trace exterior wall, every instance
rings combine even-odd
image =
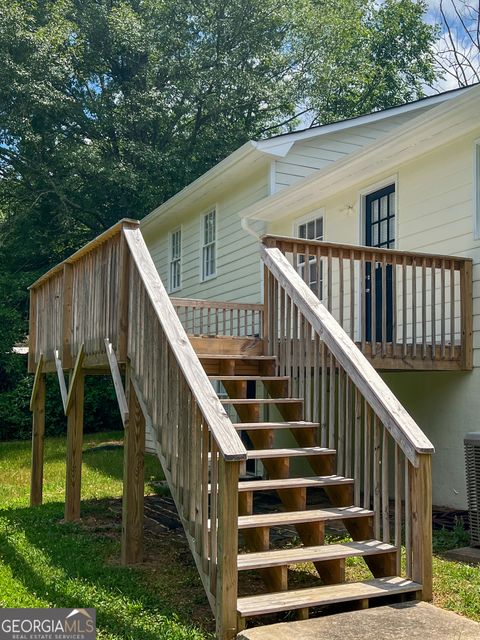
[[[311,218],[317,217],[319,209],[324,208],[324,236],[326,241],[361,244],[363,240],[361,201],[363,192],[372,191],[394,179],[397,186],[397,249],[472,257],[474,264],[473,271],[474,343],[474,372],[449,373],[445,372],[401,372],[384,374],[385,379],[435,445],[437,452],[433,459],[434,504],[458,508],[466,508],[466,498],[463,447],[463,437],[466,432],[480,430],[478,419],[480,415],[480,295],[480,240],[474,239],[474,190],[473,181],[474,141],[480,137],[480,129],[471,135],[388,172],[375,174],[369,181],[323,201],[319,195],[318,208],[311,211]],[[295,218],[293,213],[291,217],[269,224],[268,233],[292,236]]]
[[[169,242],[169,232],[180,226],[182,230],[181,289],[172,293],[172,297],[204,299],[209,300],[261,302],[261,269],[257,240],[242,228],[239,213],[245,207],[267,196],[269,188],[268,173],[266,169],[257,176],[238,186],[207,206],[196,208],[179,215],[177,222],[165,227],[159,226],[154,237],[148,236],[146,241],[163,282],[168,286]],[[216,277],[201,282],[201,215],[216,207],[217,243],[217,256]],[[259,236],[265,232],[265,224],[255,220],[249,225]]]
[[[374,123],[361,125],[327,135],[322,135],[295,143],[284,159],[275,161],[275,175],[274,190],[279,191],[297,182],[303,178],[348,155],[359,150],[365,146],[378,139],[427,110],[428,106],[413,113],[406,113],[391,117]]]

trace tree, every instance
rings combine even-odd
[[[434,79],[431,49],[436,30],[422,21],[425,4],[414,0],[386,0],[380,5],[370,0],[157,0],[0,0],[0,295],[8,300],[8,312],[16,317],[15,323],[0,314],[0,325],[9,322],[18,338],[25,331],[26,283],[123,216],[142,217],[247,140],[298,126],[299,116],[313,125],[390,106],[422,96],[422,85]]]
[[[440,0],[437,17],[441,30],[441,36],[436,46],[436,63],[440,73],[449,86],[464,87],[480,81],[480,4],[467,0]]]

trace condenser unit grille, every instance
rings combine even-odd
[[[466,435],[464,442],[465,448],[467,495],[469,512],[471,543],[472,546],[480,546],[480,433],[471,433]]]

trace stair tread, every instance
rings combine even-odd
[[[330,476],[317,476],[309,477],[287,478],[260,480],[249,480],[239,482],[239,491],[251,491],[270,490],[288,488],[315,487],[319,487],[335,485],[349,485],[354,483],[353,479],[331,474]]]
[[[256,404],[254,403],[263,404],[278,404],[299,403],[303,403],[303,398],[221,398],[220,400],[222,404]]]
[[[219,374],[217,375],[209,375],[208,377],[213,380],[228,381],[286,381],[290,380],[290,376],[280,376],[258,375],[223,375]]]
[[[197,357],[200,359],[235,360],[268,360],[273,361],[277,358],[275,356],[255,355],[233,354],[207,354],[197,353]]]
[[[318,606],[361,599],[385,596],[411,592],[421,590],[421,585],[408,579],[393,576],[370,580],[363,582],[355,582],[309,588],[282,592],[261,594],[253,596],[242,597],[237,600],[237,610],[240,616],[243,617],[266,614],[287,610]]]
[[[324,455],[332,455],[336,453],[335,449],[330,449],[319,447],[297,447],[293,448],[286,448],[256,449],[247,451],[247,459],[257,459],[283,457],[298,457]]]
[[[339,559],[357,556],[364,556],[396,552],[396,548],[390,544],[372,539],[371,540],[350,542],[344,543],[274,550],[242,554],[238,554],[238,570],[246,570],[273,567],[305,562],[314,562]]]
[[[233,426],[238,430],[274,429],[307,428],[318,428],[320,424],[316,422],[300,421],[289,421],[287,422],[254,422],[234,423]]]
[[[333,507],[327,508],[298,511],[278,512],[241,516],[238,519],[238,528],[243,529],[261,527],[291,525],[309,522],[340,520],[361,517],[372,517],[375,512],[359,507]]]

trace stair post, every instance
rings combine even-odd
[[[145,418],[133,384],[130,380],[129,366],[127,372],[128,418],[125,422],[124,444],[122,519],[121,552],[121,560],[124,565],[139,563],[143,561],[143,535],[144,513],[144,466],[145,444]]]
[[[419,463],[416,468],[411,462],[408,466],[409,472],[409,479],[411,530],[411,542],[412,574],[411,579],[422,584],[422,599],[428,601],[432,599],[432,491],[431,454],[419,454]]]
[[[218,560],[215,609],[216,619],[216,636],[218,640],[231,640],[237,636],[237,603],[238,581],[237,559],[238,549],[238,486],[240,463],[236,461],[226,461],[220,454],[218,474],[218,513],[217,556]]]

